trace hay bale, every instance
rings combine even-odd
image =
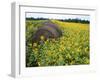
[[[50,38],[55,38],[55,39],[61,36],[62,36],[62,32],[57,25],[51,22],[52,21],[46,21],[48,22],[44,22],[42,26],[37,30],[33,36],[32,40],[32,44],[35,43],[43,44],[42,43],[44,42],[41,40],[41,36],[44,36],[44,40],[46,40]]]

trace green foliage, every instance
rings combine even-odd
[[[63,36],[59,38],[55,39],[48,39],[43,43],[45,44],[40,45],[36,43],[33,44],[35,47],[33,48],[32,46],[32,35],[34,35],[34,32],[39,28],[37,27],[41,27],[42,23],[46,21],[47,20],[26,20],[26,65],[27,67],[40,66],[56,66],[69,65],[73,65],[88,64],[90,63],[89,50],[90,52],[89,47],[89,24],[85,24],[69,22],[68,23],[66,22],[59,21],[55,20],[51,20],[51,21],[59,26],[59,27],[63,32]]]

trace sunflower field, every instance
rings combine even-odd
[[[36,47],[34,48],[32,47],[32,34],[34,34],[37,29],[42,25],[42,23],[46,21],[47,20],[26,20],[26,67],[30,67],[45,66],[61,66],[74,65],[78,65],[89,64],[90,62],[90,55],[89,51],[90,53],[89,38],[89,24],[83,23],[85,24],[81,23],[69,22],[64,22],[57,20],[49,20],[51,21],[55,24],[59,26],[58,27],[62,30],[62,35],[64,35],[56,39],[47,39],[44,43],[43,45],[40,45],[36,43],[33,44]],[[41,39],[44,40],[44,36],[41,36]]]

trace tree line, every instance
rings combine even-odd
[[[89,25],[90,21],[89,20],[85,20],[79,19],[78,18],[74,19],[68,18],[70,19],[54,19],[57,20],[64,22],[69,22],[82,23],[88,23]],[[26,20],[49,20],[49,18],[36,18],[30,17],[32,18],[26,18]]]

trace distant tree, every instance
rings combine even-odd
[[[87,20],[83,20],[76,18],[77,19],[73,19],[69,18],[70,19],[59,19],[59,21],[67,22],[71,22],[80,23],[89,23],[91,22]]]
[[[87,20],[83,20],[76,18],[77,19],[72,19],[70,18],[68,19],[57,19],[57,20],[65,22],[71,22],[80,23],[84,23],[82,24],[87,23],[89,24],[91,22]],[[29,17],[31,18],[26,18],[26,20],[49,20],[49,18],[45,18],[41,17],[39,18]]]

